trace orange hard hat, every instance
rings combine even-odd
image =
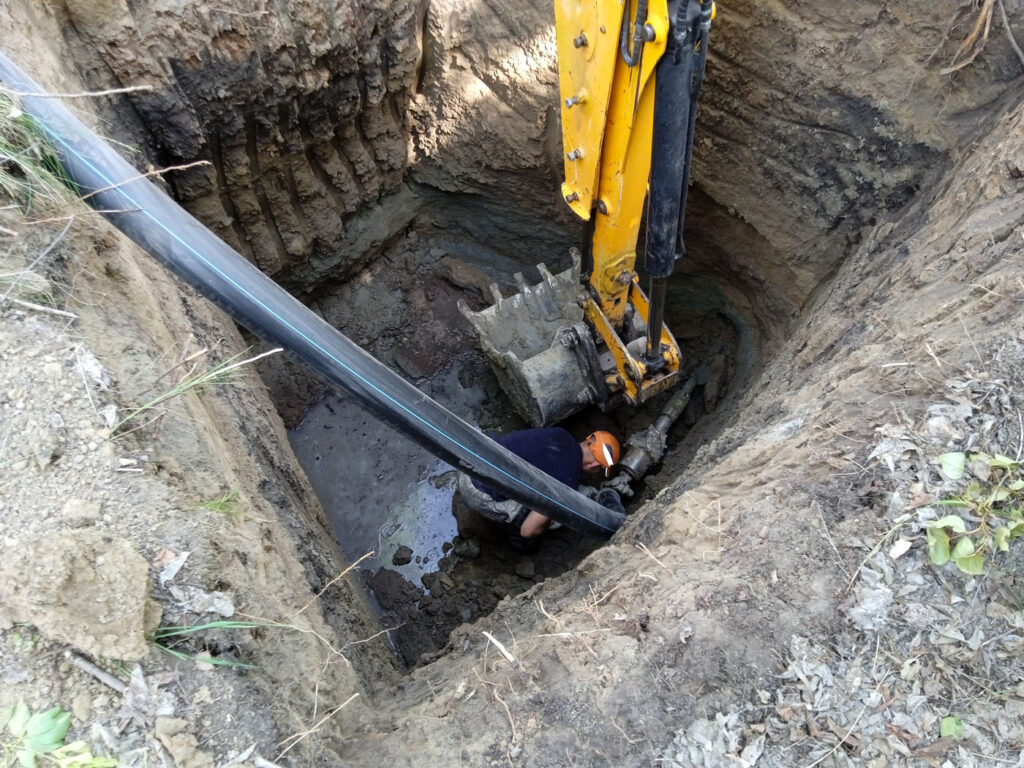
[[[584,443],[596,461],[605,468],[606,477],[610,472],[610,468],[620,459],[620,445],[617,439],[610,432],[598,430],[585,437]]]

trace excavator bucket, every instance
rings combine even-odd
[[[580,253],[574,249],[572,267],[554,276],[543,263],[536,266],[543,279],[537,285],[528,285],[521,273],[514,275],[520,290],[511,296],[503,297],[496,283],[490,285],[495,304],[480,311],[472,311],[460,300],[459,309],[475,329],[482,348],[488,356],[503,388],[521,415],[534,426],[547,425],[558,421],[590,404],[604,406],[607,392],[592,332],[584,320],[584,297],[580,281]]]

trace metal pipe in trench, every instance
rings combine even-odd
[[[621,526],[625,516],[603,507],[532,466],[493,441],[380,363],[303,305],[207,229],[149,181],[40,88],[6,56],[0,52],[0,79],[21,98],[22,106],[51,141],[67,173],[83,193],[92,193],[88,202],[164,266],[263,339],[286,350],[331,385],[347,391],[371,411],[434,454],[521,503],[577,531],[609,537]]]

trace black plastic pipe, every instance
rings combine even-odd
[[[348,392],[371,411],[439,457],[527,506],[577,531],[609,537],[620,527],[625,517],[594,502],[527,463],[412,386],[317,316],[208,230],[132,167],[53,99],[42,95],[42,89],[0,52],[0,77],[20,98],[24,110],[50,139],[67,173],[96,209],[164,266],[269,343],[284,348],[325,381]]]

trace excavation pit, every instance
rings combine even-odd
[[[904,7],[737,4],[719,10],[699,119],[684,258],[672,282],[669,327],[693,348],[685,365],[722,358],[722,386],[670,434],[670,455],[639,491],[624,529],[609,542],[562,550],[560,534],[546,539],[560,572],[490,549],[443,552],[450,526],[414,544],[409,579],[386,553],[367,581],[334,580],[362,551],[339,554],[259,384],[184,396],[131,438],[112,472],[79,421],[103,427],[87,394],[125,409],[146,402],[174,362],[203,348],[228,357],[246,347],[226,318],[107,231],[64,242],[79,324],[60,355],[25,324],[8,327],[14,383],[4,387],[5,418],[21,400],[39,407],[31,445],[65,450],[15,457],[26,464],[4,478],[25,502],[4,519],[6,536],[33,535],[24,548],[117,534],[139,551],[136,603],[154,595],[169,621],[198,626],[212,617],[184,609],[169,587],[225,592],[245,614],[292,626],[233,631],[188,646],[255,663],[255,669],[212,672],[150,652],[140,665],[157,703],[174,697],[185,725],[145,719],[127,727],[125,755],[162,734],[145,758],[160,761],[167,746],[211,752],[204,764],[228,764],[245,751],[280,765],[673,765],[708,743],[707,765],[765,749],[758,764],[893,763],[910,748],[966,767],[1016,759],[1019,731],[991,743],[1019,707],[1019,655],[1003,594],[1017,559],[995,579],[965,580],[932,568],[918,521],[928,516],[922,493],[938,487],[937,455],[976,448],[1017,455],[1021,396],[1020,284],[1021,166],[1020,60],[1006,33],[1024,34],[1012,2],[954,6],[913,1]],[[146,87],[97,102],[96,128],[141,148],[146,164],[189,167],[163,176],[176,198],[206,225],[364,348],[418,385],[484,389],[476,422],[486,429],[516,428],[459,318],[455,302],[539,260],[554,269],[579,238],[558,197],[561,167],[550,4],[406,3],[250,5],[29,3],[0,7],[17,58],[44,69],[51,92]],[[68,705],[58,682],[82,685],[61,644],[24,654],[21,624],[0,631],[4,680],[30,679],[30,706]],[[395,496],[363,495],[366,506],[448,511],[443,469],[407,452]],[[281,416],[291,427],[325,392],[307,373],[266,360],[260,370]],[[75,708],[114,735],[124,723],[118,698],[95,682]],[[84,339],[113,377],[115,394],[68,376]],[[40,398],[39,372],[81,398],[74,422],[59,398]],[[358,587],[396,595],[389,615],[364,612]],[[966,738],[946,745],[934,726],[947,711],[963,718]],[[897,531],[911,546],[899,559],[877,543],[908,513],[915,518]],[[424,624],[392,648],[385,632],[416,609]],[[52,586],[34,563],[3,585]],[[230,519],[201,506],[227,496],[239,503]],[[160,583],[168,560],[190,553],[175,581]],[[96,492],[104,504],[97,513],[64,502]],[[53,600],[23,605],[32,622],[53,613]],[[962,47],[987,11],[993,33]],[[619,431],[634,423],[625,413],[594,418]],[[947,638],[948,626],[977,628],[986,638]],[[67,318],[21,309],[2,320]],[[49,626],[59,629],[79,612],[74,603]],[[434,598],[452,591],[468,614]],[[407,517],[375,530],[399,536]],[[825,703],[805,728],[805,703]],[[20,355],[28,340],[39,340],[39,357]],[[13,431],[4,460],[22,451]]]

